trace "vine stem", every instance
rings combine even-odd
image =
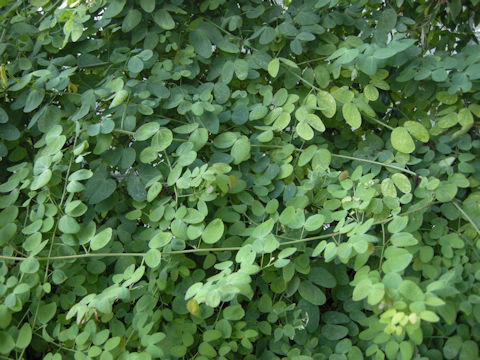
[[[96,257],[126,257],[130,256],[137,257],[144,257],[147,253],[91,253],[87,254],[71,255],[49,257],[37,257],[36,259],[39,261],[67,260],[76,259]],[[210,252],[233,251],[237,251],[241,249],[241,247],[224,247],[222,248],[199,248],[182,250],[166,251],[162,252],[162,254],[184,254],[189,253]],[[280,243],[280,246],[282,246],[328,238],[339,235],[339,232],[292,240]],[[436,202],[425,204],[415,209],[404,212],[395,216],[402,216],[417,212],[434,205],[438,203]],[[22,261],[26,259],[21,257],[0,256],[0,259],[16,261]],[[372,226],[388,223],[393,220],[393,216],[389,218],[372,223]],[[291,238],[279,235],[278,238],[291,239]]]
[[[334,157],[358,161],[369,163],[382,166],[387,167],[401,171],[409,174],[416,177],[422,178],[420,175],[410,170],[393,165],[379,162],[371,160],[358,158],[350,156],[338,154],[333,154],[332,152],[332,157]]]
[[[452,203],[457,209],[465,218],[470,223],[480,237],[480,230],[473,220],[456,202],[457,201],[452,201]]]
[[[346,159],[356,161],[364,162],[391,168],[408,174],[422,179],[422,176],[410,170],[393,165],[380,162],[372,160],[355,157],[344,155],[333,153],[331,153],[331,156],[334,157]],[[285,147],[280,145],[256,144],[252,144],[251,147],[267,147],[281,149]],[[295,147],[294,151],[302,151],[304,150]]]
[[[45,283],[47,281],[50,262],[52,257],[51,256],[52,251],[56,233],[58,226],[58,220],[55,224],[50,241],[50,244],[48,256],[46,259],[47,263],[46,264],[43,282]],[[65,177],[65,181],[61,197],[60,202],[58,207],[60,211],[65,200],[68,181],[68,177],[69,177],[74,156],[72,152],[71,156]],[[35,311],[32,323],[32,329],[35,329],[36,320],[38,315],[40,304],[41,295],[38,301]],[[75,148],[78,136],[78,126],[77,129],[72,148],[73,149]],[[23,348],[19,358],[22,358],[26,348]]]
[[[308,81],[301,76],[287,69],[287,70],[301,81],[312,88],[318,91],[324,91]],[[392,131],[394,130],[394,128],[387,124],[375,118],[364,113],[363,116],[371,120],[388,129]],[[338,102],[343,105],[345,103],[338,99],[334,99]]]

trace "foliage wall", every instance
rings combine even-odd
[[[478,0],[427,1],[399,0],[301,0],[282,3],[256,0],[130,0],[0,0],[0,358],[17,359],[333,359],[479,359],[480,325],[480,135],[480,47],[474,30],[479,21]]]

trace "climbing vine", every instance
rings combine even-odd
[[[292,1],[226,0],[0,0],[0,359],[289,359],[293,360],[348,359],[478,359],[480,331],[480,48],[478,0],[427,1],[399,0],[298,0]]]

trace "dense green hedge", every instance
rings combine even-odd
[[[0,358],[19,359],[334,359],[479,359],[480,325],[480,137],[480,47],[474,31],[480,17],[478,0],[427,1],[399,0],[305,0],[277,2],[256,0],[134,0],[0,0]]]

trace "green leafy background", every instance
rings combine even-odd
[[[475,28],[479,23],[478,0],[427,1],[331,0],[266,1],[254,0],[77,0],[0,0],[0,358],[14,359],[317,359],[479,359],[480,325],[480,137],[480,48]]]

